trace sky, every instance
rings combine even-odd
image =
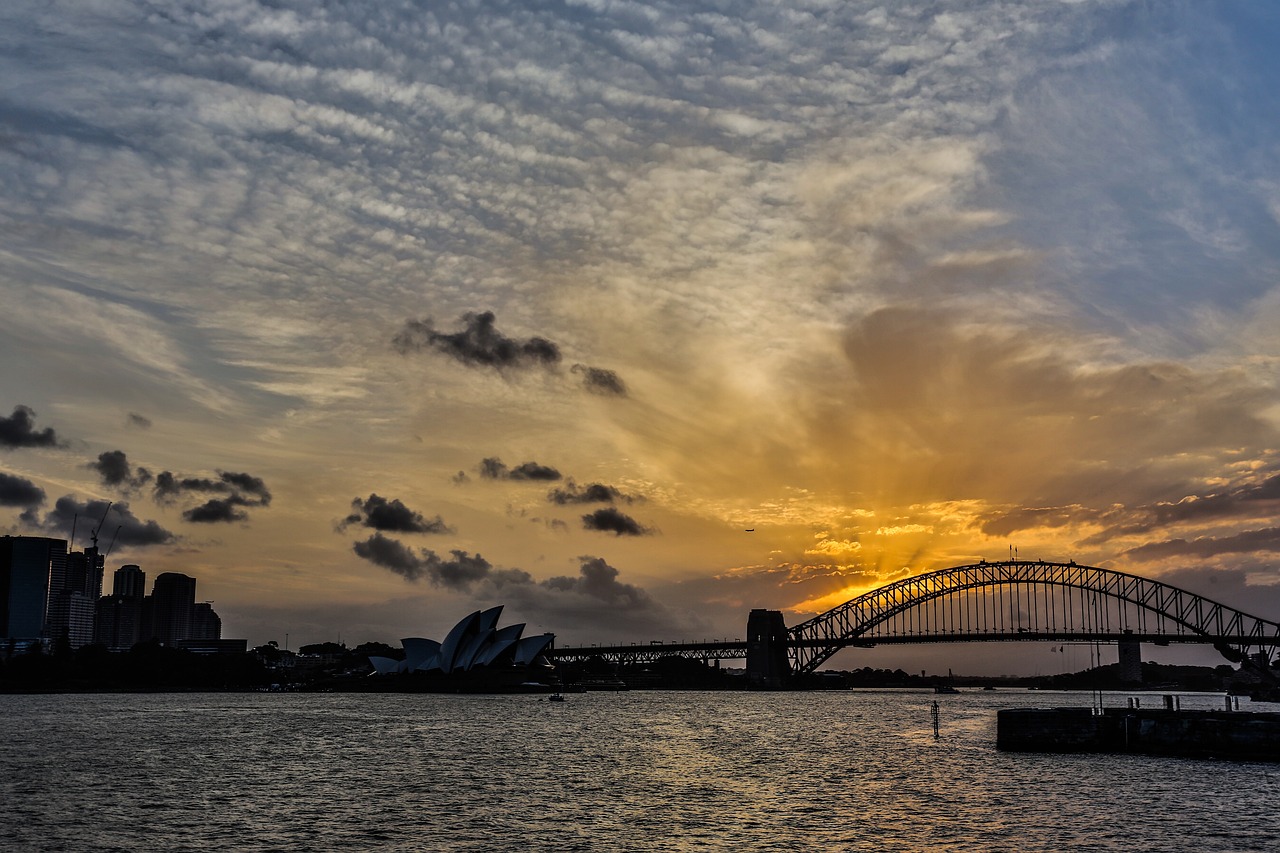
[[[1158,578],[1268,619],[1280,619],[1280,58],[1280,9],[1271,2],[988,1],[984,2],[320,2],[316,0],[7,0],[0,20],[0,532],[87,539],[99,523],[108,576],[123,563],[193,575],[232,637],[291,644],[442,636],[466,612],[492,605],[563,644],[742,637],[750,608],[782,609],[790,626],[888,581],[985,558],[1072,560]],[[876,649],[875,664],[938,665],[937,649]],[[982,652],[1005,668],[1054,666],[1046,651]]]

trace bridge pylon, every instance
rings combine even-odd
[[[756,689],[779,689],[785,686],[791,674],[791,667],[788,653],[789,643],[788,633],[781,611],[754,608],[750,613],[747,625],[747,646],[746,669],[749,684]]]

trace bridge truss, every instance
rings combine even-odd
[[[1112,570],[1069,563],[1012,560],[964,565],[907,578],[866,593],[788,630],[781,641],[791,673],[811,673],[843,647],[902,643],[1023,641],[1144,642],[1163,644],[1172,642],[1213,644],[1231,662],[1245,661],[1257,653],[1273,661],[1280,646],[1280,624],[1256,617],[1162,582]],[[747,658],[750,669],[751,641],[715,641],[554,648],[550,653],[558,660],[643,664],[674,656],[705,660]]]
[[[1259,652],[1271,660],[1280,644],[1280,623],[1264,620],[1159,581],[1102,568],[1066,563],[1016,560],[965,565],[903,579],[867,593],[788,630],[788,655],[793,673],[810,673],[843,647],[883,643],[1030,640],[1182,642],[1211,643],[1230,660],[1239,661]]]

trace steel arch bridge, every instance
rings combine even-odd
[[[1113,570],[1069,563],[1012,560],[964,565],[906,578],[867,593],[787,630],[787,652],[792,673],[811,673],[837,651],[849,645],[888,643],[1029,640],[1185,642],[1212,644],[1229,659],[1238,662],[1260,652],[1270,661],[1280,645],[1280,623],[1255,617],[1179,588],[1161,582]]]
[[[948,568],[900,580],[864,594],[794,627],[786,628],[778,611],[752,611],[747,640],[555,648],[551,655],[562,661],[598,659],[614,663],[649,663],[664,657],[679,656],[705,660],[747,658],[747,670],[764,680],[812,672],[843,647],[901,643],[1027,641],[1210,643],[1232,662],[1249,662],[1254,654],[1273,661],[1280,646],[1280,623],[1258,618],[1165,583],[1109,569],[1066,563],[1019,560],[983,562]],[[757,622],[757,614],[775,617]]]

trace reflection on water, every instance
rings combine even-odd
[[[231,694],[0,696],[1,848],[17,850],[562,850],[876,850],[1280,850],[1280,765],[1127,756],[1006,754],[995,751],[995,710],[1004,707],[1089,705],[1090,694],[967,692],[948,697],[913,691],[843,691],[824,693],[641,692],[573,695],[558,705],[533,696]],[[1182,708],[1221,708],[1221,696],[1183,696]],[[930,710],[935,698],[940,704],[941,737],[934,738]]]

